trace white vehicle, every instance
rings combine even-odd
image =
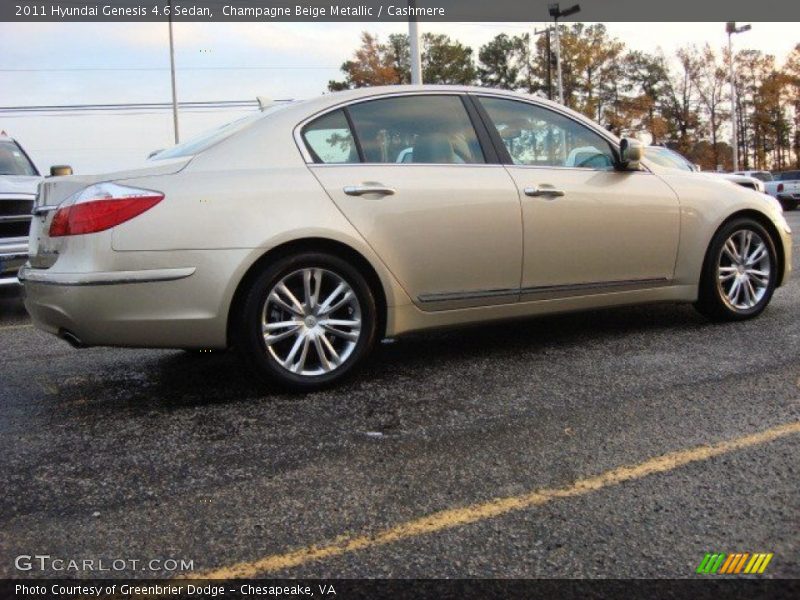
[[[698,165],[694,164],[678,152],[662,146],[649,146],[645,148],[645,156],[652,161],[665,167],[701,173],[706,176],[725,179],[733,183],[761,193],[767,193],[764,184],[759,178],[744,175],[737,173],[726,173],[707,171],[701,171]]]
[[[737,171],[736,174],[755,177],[764,182],[766,192],[780,201],[785,210],[795,210],[800,202],[800,171],[789,171],[775,175],[768,171],[760,171]]]
[[[37,169],[23,149],[16,141],[4,134],[0,134],[0,286],[14,285],[18,283],[16,276],[17,270],[26,262],[28,255],[28,233],[30,226],[31,214],[38,184],[42,179]]]
[[[781,203],[786,208],[790,210],[796,209],[800,203],[800,170],[794,170],[792,171],[787,171],[776,174],[774,183],[775,187],[774,195]]]

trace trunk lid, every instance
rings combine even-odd
[[[193,157],[189,156],[166,160],[148,161],[139,167],[122,171],[92,175],[75,175],[47,178],[40,183],[34,206],[34,215],[31,221],[29,240],[29,258],[31,266],[38,268],[48,268],[54,264],[70,238],[50,238],[48,234],[52,219],[58,205],[75,193],[95,183],[110,181],[125,180],[177,173],[187,165]]]
[[[94,183],[152,176],[173,174],[179,172],[194,158],[190,156],[166,160],[148,161],[139,167],[115,172],[92,175],[75,175],[46,178],[39,186],[35,207],[50,206],[56,206],[76,192]]]

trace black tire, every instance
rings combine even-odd
[[[373,346],[377,335],[377,311],[375,299],[369,284],[359,270],[345,260],[335,255],[318,252],[305,252],[278,259],[256,276],[245,293],[239,314],[235,316],[233,333],[234,345],[247,365],[265,382],[274,383],[292,391],[306,392],[323,388],[341,380],[352,372],[367,355]],[[347,344],[349,355],[331,370],[317,374],[306,374],[291,372],[276,357],[278,343],[271,344],[274,352],[269,350],[262,331],[262,320],[268,313],[268,298],[275,287],[288,277],[290,281],[307,269],[324,271],[323,279],[334,280],[336,276],[346,283],[354,294],[358,304],[360,325],[354,344]],[[323,361],[315,347],[310,346],[308,357],[315,357],[321,370]],[[325,336],[329,346],[336,343],[336,336],[320,331],[315,336]],[[283,311],[294,320],[302,317]],[[293,342],[298,337],[287,337],[285,343]]]
[[[798,201],[794,200],[786,199],[781,199],[780,203],[785,211],[792,211],[798,209]]]
[[[739,321],[753,318],[762,313],[770,301],[775,289],[778,276],[778,263],[774,240],[767,230],[758,222],[750,218],[739,218],[727,223],[718,230],[711,242],[706,255],[699,285],[698,300],[695,304],[696,309],[702,314],[714,321]],[[749,231],[758,235],[766,246],[769,268],[768,280],[760,299],[749,308],[738,307],[731,303],[727,294],[719,280],[721,260],[723,256],[725,242],[735,234],[742,231]]]

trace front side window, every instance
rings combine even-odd
[[[344,111],[340,109],[320,117],[303,128],[303,137],[316,163],[333,164],[359,163],[358,151]]]
[[[615,162],[615,156],[610,144],[602,137],[585,126],[553,111],[527,103],[499,98],[481,97],[479,100],[502,139],[513,161],[517,165],[582,168],[600,170],[613,170]]]
[[[375,163],[473,164],[486,162],[470,119],[460,97],[452,95],[412,95],[367,101],[352,105],[348,108],[356,134],[363,150],[365,163]]]

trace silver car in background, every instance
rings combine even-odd
[[[729,173],[709,171],[701,171],[700,167],[696,165],[679,153],[664,146],[649,146],[645,148],[645,156],[653,162],[665,167],[688,171],[696,172],[706,176],[720,178],[749,189],[762,193],[767,193],[765,187],[764,182],[758,178],[740,173]]]
[[[26,262],[28,255],[28,233],[30,228],[31,214],[38,184],[42,179],[37,169],[23,149],[15,140],[5,135],[0,134],[0,286],[17,285],[17,271]]]

